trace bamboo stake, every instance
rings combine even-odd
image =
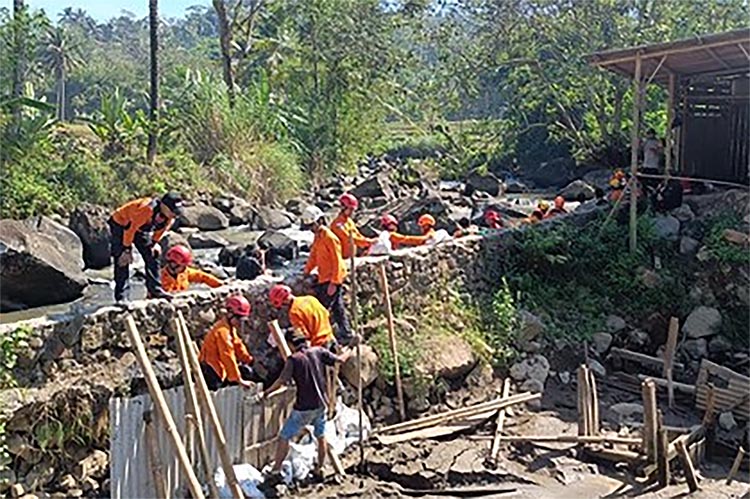
[[[745,450],[740,446],[737,454],[734,460],[733,464],[729,473],[726,480],[726,485],[731,485],[733,478],[738,472],[745,454]]]
[[[358,419],[358,440],[360,463],[360,471],[364,471],[364,464],[365,460],[364,451],[363,420],[363,388],[361,368],[362,367],[361,358],[361,345],[357,345],[357,354],[356,358],[357,364],[357,397]],[[350,231],[349,238],[349,243],[352,250],[350,263],[351,271],[351,292],[352,322],[354,330],[357,334],[360,334],[358,319],[357,286],[355,251],[355,247],[352,233]]]
[[[675,442],[676,449],[681,459],[685,473],[686,479],[690,492],[694,492],[698,490],[699,487],[694,466],[693,467],[692,461],[686,447],[684,441],[680,440]]]
[[[188,333],[188,329],[182,312],[178,310],[178,320],[181,326],[178,330],[183,336],[187,349],[188,359],[197,384],[198,401],[202,411],[208,414],[209,419],[216,443],[222,468],[225,474],[226,480],[234,499],[243,499],[244,496],[233,468],[233,464],[228,452],[225,435],[214,404],[200,369],[197,352],[197,348]]]
[[[590,421],[591,419],[590,428],[590,435],[597,436],[600,431],[600,424],[599,405],[596,381],[593,371],[589,370],[588,374],[590,398]]]
[[[635,72],[633,82],[633,117],[631,127],[631,175],[634,180],[636,178],[638,166],[638,157],[640,137],[640,130],[642,98],[642,88],[643,90],[641,70],[642,69],[641,58],[641,53],[640,51],[635,54]],[[629,249],[631,254],[635,253],[637,246],[637,186],[635,185],[631,188],[630,195],[629,228]]]
[[[156,411],[164,425],[170,440],[176,452],[179,465],[187,477],[189,489],[194,499],[203,499],[204,495],[199,482],[191,465],[174,420],[164,397],[151,363],[149,359],[132,315],[128,314],[126,318],[126,328],[130,341],[133,346],[135,355],[142,370]]]
[[[394,365],[396,388],[398,403],[399,415],[402,422],[406,419],[404,400],[401,379],[395,331],[393,314],[387,275],[385,266],[382,262],[380,265],[380,279],[386,308],[389,340]]]
[[[657,461],[658,481],[661,488],[669,486],[670,476],[670,462],[668,450],[669,446],[668,438],[666,429],[663,426],[663,415],[659,409],[657,417]]]
[[[668,332],[668,337],[665,350],[663,376],[667,379],[668,405],[671,409],[674,404],[673,366],[678,333],[679,329],[679,323],[677,317],[672,317],[670,320]]]
[[[163,468],[158,447],[158,439],[153,426],[152,413],[149,409],[143,413],[143,418],[145,429],[145,442],[147,450],[149,463],[152,472],[156,497],[160,499],[165,499],[168,497],[163,476]]]
[[[644,424],[642,429],[643,435],[643,440],[649,463],[656,463],[657,449],[656,451],[657,433],[657,415],[656,394],[655,385],[652,380],[648,379],[642,383],[642,392],[644,412]]]
[[[492,442],[489,461],[494,465],[496,462],[500,447],[500,439],[504,424],[506,413],[506,408],[501,408],[498,413],[497,421],[494,438]],[[505,377],[503,384],[501,400],[508,399],[510,392],[510,378]]]
[[[290,356],[291,356],[291,351],[285,339],[277,320],[269,321],[268,325],[272,336],[281,356],[284,360]]]
[[[579,424],[579,434],[582,435],[587,436],[591,435],[591,409],[590,405],[588,368],[584,365],[581,365],[578,370],[578,389],[580,401]]]
[[[188,410],[193,416],[192,424],[193,424],[197,434],[200,453],[206,479],[212,497],[219,498],[219,492],[213,479],[213,472],[214,468],[212,462],[208,449],[202,417],[188,358],[186,338],[189,337],[188,331],[183,329],[180,321],[175,318],[172,321],[172,326],[175,333],[178,352],[178,357],[180,361],[185,389],[185,393]]]

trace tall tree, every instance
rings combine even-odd
[[[234,107],[235,100],[234,77],[232,65],[231,47],[232,45],[232,31],[227,14],[226,6],[223,0],[213,0],[213,6],[216,11],[218,19],[223,76],[228,92],[229,103],[230,107]]]
[[[147,163],[152,164],[156,155],[157,149],[157,138],[159,130],[158,116],[159,106],[159,87],[158,52],[159,52],[158,41],[158,0],[149,0],[149,21],[150,43],[150,97],[149,120],[149,128],[147,152]]]
[[[83,61],[80,55],[79,47],[76,43],[71,41],[63,26],[59,26],[48,30],[45,42],[45,49],[42,56],[42,61],[47,68],[54,72],[57,82],[56,94],[57,118],[63,122],[66,118],[66,106],[67,102],[66,89],[66,84],[67,76],[71,70],[81,65]]]

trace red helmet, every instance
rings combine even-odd
[[[436,223],[435,219],[432,215],[428,214],[423,214],[425,215],[420,216],[417,222],[420,227],[434,227]]]
[[[485,220],[489,221],[493,221],[496,222],[501,220],[501,215],[497,211],[490,209],[485,212],[484,216]]]
[[[385,214],[381,217],[380,222],[382,227],[386,228],[392,225],[398,225],[398,222],[396,218],[392,215],[388,214]]]
[[[175,263],[175,264],[187,266],[191,264],[192,260],[192,254],[189,248],[183,245],[175,245],[168,250],[166,254],[166,261]]]
[[[238,316],[245,317],[250,316],[251,307],[249,302],[244,296],[238,295],[235,295],[228,297],[225,303],[226,309],[231,313]]]
[[[357,198],[353,195],[349,193],[345,193],[338,199],[341,205],[346,208],[357,209],[359,204]]]
[[[277,284],[271,288],[269,295],[269,300],[272,306],[276,308],[281,308],[284,304],[288,297],[291,295],[292,291],[290,287],[282,284]]]

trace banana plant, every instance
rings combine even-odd
[[[131,153],[133,147],[137,141],[145,136],[148,119],[142,108],[130,113],[131,103],[117,88],[110,94],[102,94],[99,109],[91,116],[81,118],[88,124],[91,131],[105,144],[105,155],[110,157],[119,153]]]

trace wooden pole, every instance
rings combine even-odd
[[[191,465],[186,451],[183,445],[182,440],[158,382],[155,372],[149,359],[132,315],[128,314],[126,318],[126,329],[136,357],[145,377],[149,392],[154,404],[154,408],[162,421],[172,444],[176,452],[179,465],[187,477],[189,489],[193,498],[198,499],[203,499],[204,495],[199,482]]]
[[[180,326],[178,330],[183,336],[191,369],[196,381],[198,400],[201,410],[208,415],[213,434],[216,442],[222,468],[225,474],[226,480],[234,499],[243,499],[244,495],[234,472],[232,461],[227,450],[225,435],[215,407],[204,378],[201,373],[196,346],[189,336],[187,326],[182,312],[178,310],[177,313]]]
[[[698,490],[699,487],[695,470],[691,459],[684,441],[682,440],[675,441],[675,446],[684,468],[686,479],[690,492],[694,492]]]
[[[675,317],[671,317],[669,325],[667,342],[664,357],[664,364],[663,375],[667,380],[668,402],[669,408],[672,408],[674,404],[673,366],[679,326],[679,320]]]
[[[649,463],[656,463],[657,449],[656,450],[657,434],[657,415],[656,392],[656,387],[652,380],[648,379],[642,383],[642,392],[644,412],[643,439],[644,444]]]
[[[674,105],[674,101],[676,89],[676,75],[670,71],[669,73],[667,107],[667,124],[665,136],[665,174],[669,176],[672,169],[673,137]]]
[[[268,325],[272,336],[282,358],[282,359],[286,360],[291,355],[291,351],[285,339],[277,320],[269,321]]]
[[[362,367],[361,358],[361,344],[356,345],[357,351],[356,362],[357,360],[357,398],[358,420],[358,442],[360,462],[360,471],[364,471],[364,464],[365,460],[364,451],[363,420],[363,387],[361,367]],[[356,334],[360,334],[358,319],[357,286],[356,269],[356,261],[355,257],[356,251],[353,238],[353,234],[350,231],[349,238],[349,242],[351,249],[350,271],[351,279],[351,312],[353,328]]]
[[[579,412],[578,416],[579,426],[579,435],[583,436],[587,436],[591,435],[591,430],[590,425],[591,421],[590,416],[590,404],[588,370],[585,365],[581,365],[578,370],[577,378],[579,405]]]
[[[175,318],[172,321],[173,330],[175,334],[179,358],[183,375],[183,380],[185,388],[186,406],[193,417],[192,421],[198,438],[198,443],[206,479],[212,497],[219,498],[219,492],[217,487],[213,478],[214,467],[208,449],[202,417],[188,358],[186,338],[190,336],[187,330],[183,330],[181,322]]]
[[[154,491],[158,499],[167,499],[166,485],[163,476],[163,468],[156,433],[153,427],[152,412],[149,410],[143,412],[143,418],[145,429],[145,442],[148,454],[149,466],[151,467],[154,484]]]
[[[631,134],[631,178],[635,179],[638,168],[638,159],[640,136],[640,118],[642,95],[642,74],[641,53],[640,51],[635,54],[635,73],[633,83],[633,104]],[[629,249],[631,253],[635,253],[637,246],[637,185],[632,185],[630,192]]]
[[[491,446],[489,461],[493,466],[496,462],[499,451],[501,441],[500,439],[504,424],[506,413],[506,408],[501,408],[498,413],[496,428],[494,437]],[[510,378],[505,377],[503,384],[501,399],[508,399],[510,392]]]
[[[395,332],[394,321],[387,275],[385,266],[382,262],[379,269],[380,271],[380,278],[386,310],[389,339],[392,357],[394,365],[396,388],[400,420],[404,421],[406,418],[403,391],[401,381],[399,361]]]
[[[668,487],[670,479],[669,458],[669,444],[667,432],[663,425],[663,416],[660,409],[657,414],[657,462],[658,480],[660,487]]]
[[[596,381],[593,370],[588,370],[590,401],[591,414],[590,435],[594,436],[599,435],[600,429],[600,421],[598,397]]]
[[[738,472],[745,455],[745,450],[740,446],[737,454],[734,460],[733,464],[729,473],[726,480],[726,485],[731,485],[733,478]]]

